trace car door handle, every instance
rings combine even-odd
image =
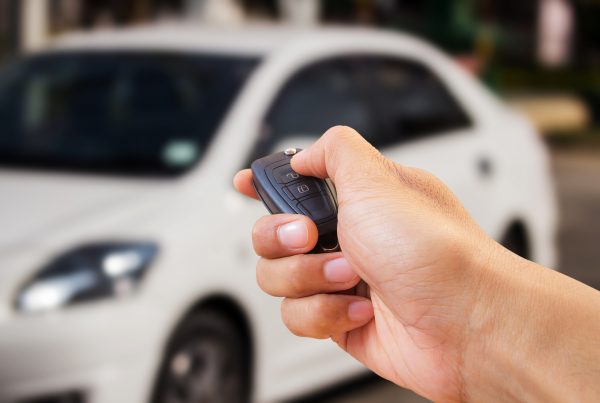
[[[481,177],[488,178],[492,176],[493,174],[494,167],[493,166],[493,161],[487,156],[483,156],[478,159],[477,164],[477,170]]]

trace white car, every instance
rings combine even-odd
[[[502,104],[467,73],[439,51],[411,36],[360,29],[259,27],[239,29],[163,26],[70,35],[59,39],[45,51],[24,57],[2,71],[0,82],[0,402],[82,402],[91,403],[276,401],[301,395],[365,371],[330,342],[293,337],[280,322],[279,300],[264,295],[255,284],[255,263],[250,234],[254,221],[267,212],[261,203],[237,195],[231,184],[233,174],[256,158],[289,146],[306,147],[328,128],[339,123],[354,127],[393,161],[430,170],[450,186],[487,233],[526,257],[551,267],[555,265],[556,206],[546,150],[529,124]]]

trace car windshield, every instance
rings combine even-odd
[[[118,52],[104,52],[70,53],[64,52],[27,58],[10,66],[0,73],[0,165],[33,167],[127,174],[169,175],[184,172],[198,161],[246,79],[259,61],[255,58],[232,56]]]

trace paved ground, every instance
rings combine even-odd
[[[559,235],[559,243],[561,259],[560,267],[561,271],[600,290],[600,247],[598,247],[600,238],[600,149],[584,150],[572,150],[553,151],[553,162],[561,213],[561,223]],[[307,400],[311,402],[336,403],[392,403],[396,402],[407,403],[427,402],[409,391],[396,387],[382,380],[372,377],[348,383]]]

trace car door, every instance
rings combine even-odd
[[[492,175],[486,140],[475,116],[462,105],[441,76],[423,63],[396,56],[385,55],[377,56],[366,56],[362,65],[371,81],[369,88],[380,132],[365,133],[365,137],[388,157],[399,163],[424,169],[433,173],[445,182],[455,193],[478,222],[485,227],[489,221],[488,205]]]

